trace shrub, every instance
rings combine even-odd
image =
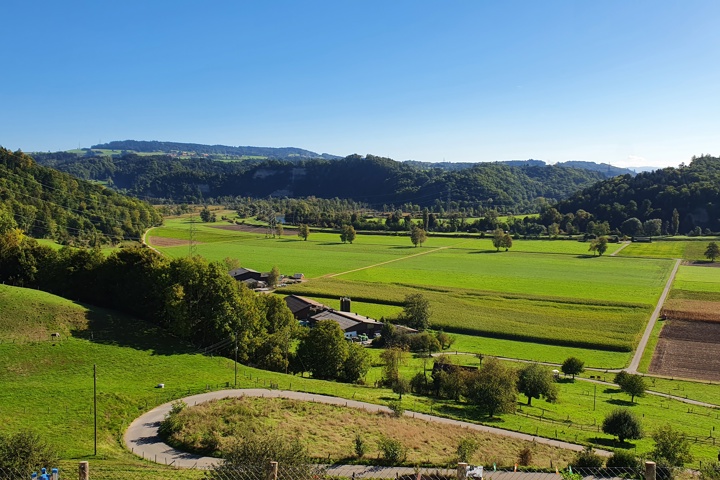
[[[703,465],[700,470],[700,480],[720,480],[720,462],[711,462]]]
[[[0,473],[4,470],[16,472],[19,474],[27,474],[28,478],[31,471],[37,471],[43,467],[53,467],[58,460],[58,456],[55,450],[43,440],[39,434],[31,431],[23,431],[12,435],[5,435],[0,432]]]
[[[359,433],[357,433],[354,440],[354,447],[355,453],[358,458],[362,458],[365,455],[367,448],[365,441]]]
[[[611,468],[628,468],[638,472],[642,471],[643,467],[642,461],[630,452],[625,450],[615,450],[610,458],[609,457],[606,463],[606,467]]]
[[[573,460],[572,465],[573,467],[582,468],[598,468],[602,467],[604,462],[603,458],[596,454],[591,446],[586,446],[583,450],[577,453]]]
[[[669,425],[665,425],[652,434],[652,437],[655,442],[655,447],[651,453],[651,457],[658,463],[665,461],[670,467],[682,467],[686,463],[691,462],[693,458],[690,452],[690,443],[683,433],[674,429]]]
[[[526,446],[519,452],[518,457],[518,464],[522,466],[529,466],[532,462],[533,456],[533,452],[530,446]]]
[[[404,412],[404,408],[402,407],[402,403],[399,399],[398,401],[389,401],[387,405],[388,407],[392,412],[393,416],[397,417],[401,417],[402,416]]]
[[[405,461],[407,453],[407,449],[399,440],[383,437],[378,441],[378,446],[382,453],[384,461],[390,465],[396,465]]]
[[[457,454],[458,462],[470,463],[471,460],[478,448],[478,443],[474,438],[470,437],[465,437],[460,440],[457,449]]]
[[[429,390],[429,386],[427,378],[425,372],[418,372],[410,381],[410,387],[412,392],[417,394],[424,395],[428,394]]]

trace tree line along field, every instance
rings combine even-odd
[[[588,244],[575,241],[515,241],[510,252],[495,252],[490,239],[430,237],[422,248],[414,248],[406,236],[359,235],[353,244],[341,244],[338,234],[312,233],[306,242],[297,237],[267,238],[263,235],[223,230],[211,224],[196,225],[197,252],[213,261],[227,257],[238,258],[243,266],[266,271],[276,264],[283,273],[303,273],[310,279],[301,285],[280,289],[278,293],[296,293],[331,300],[344,295],[379,307],[355,311],[377,318],[396,314],[397,309],[385,309],[382,305],[400,306],[406,294],[420,290],[431,301],[433,326],[455,332],[495,339],[536,342],[541,345],[556,345],[617,353],[615,358],[591,359],[591,365],[619,368],[624,365],[667,279],[672,262],[660,259],[592,257],[587,252]],[[151,245],[159,237],[188,240],[189,219],[174,219],[164,228],[153,229],[150,234]],[[187,256],[188,246],[160,247],[164,253],[173,256]],[[537,352],[529,348],[528,353],[538,360]],[[483,351],[481,344],[471,351]],[[557,361],[560,355],[552,353],[551,357]]]
[[[720,270],[712,266],[680,266],[668,300],[663,307],[664,324],[657,341],[657,346],[649,367],[651,373],[672,377],[693,378],[703,380],[720,381]]]
[[[7,433],[29,428],[43,432],[43,437],[60,450],[64,471],[74,470],[79,459],[90,459],[94,469],[144,469],[146,478],[169,478],[169,470],[162,466],[151,466],[123,449],[119,440],[125,428],[135,417],[161,403],[209,389],[222,389],[234,385],[233,362],[225,358],[204,356],[156,327],[103,309],[87,308],[42,292],[0,285],[0,307],[12,304],[27,305],[27,313],[16,309],[13,314],[30,319],[32,311],[42,308],[52,312],[46,319],[37,322],[45,328],[70,334],[55,342],[23,340],[14,334],[15,342],[0,341],[0,380],[3,386],[0,396],[0,418]],[[669,422],[690,436],[696,461],[714,459],[717,452],[710,436],[712,428],[720,426],[717,411],[650,396],[630,404],[629,397],[614,388],[599,386],[595,393],[591,384],[559,382],[559,402],[534,401],[532,408],[524,405],[524,396],[518,396],[519,413],[498,417],[492,425],[526,433],[575,442],[592,442],[601,448],[612,445],[611,437],[598,432],[598,425],[607,413],[618,406],[626,406],[640,416],[647,433]],[[335,383],[258,370],[240,365],[238,379],[239,388],[275,387],[337,396],[379,404],[396,397],[389,389]],[[407,394],[403,398],[403,406],[410,410],[475,421],[484,421],[476,409],[466,404]],[[97,365],[98,405],[98,457],[93,457],[93,365]],[[400,369],[403,376],[410,376],[426,367],[426,359],[408,356]],[[647,438],[634,443],[637,453],[649,452],[653,442]],[[479,360],[474,356],[458,355],[453,358],[460,364],[478,365]],[[6,315],[7,309],[0,308],[0,317],[6,327],[4,334],[13,329],[12,319]],[[368,376],[369,381],[378,377],[380,366],[376,356],[375,366]],[[189,472],[171,476],[195,478]],[[165,389],[154,388],[159,383],[165,383]]]

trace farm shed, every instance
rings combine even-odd
[[[250,279],[257,281],[261,281],[261,273],[257,271],[251,269],[243,268],[237,268],[230,271],[229,275],[239,282],[244,281]]]
[[[306,320],[318,313],[323,311],[330,310],[330,307],[311,299],[295,295],[289,295],[284,298],[287,305],[297,320]]]
[[[338,323],[347,336],[353,337],[365,334],[370,338],[374,337],[376,333],[380,333],[383,324],[371,318],[349,312],[343,312],[332,310],[328,310],[316,314],[310,317],[310,325],[313,326],[318,322],[322,320],[331,320]]]

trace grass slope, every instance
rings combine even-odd
[[[207,389],[224,388],[234,382],[233,363],[225,358],[212,358],[194,354],[192,348],[152,326],[102,309],[84,307],[44,293],[1,285],[2,306],[18,305],[14,312],[0,307],[0,320],[16,341],[0,343],[0,420],[6,433],[28,428],[43,432],[43,436],[60,450],[67,471],[76,469],[73,461],[91,458],[95,471],[143,471],[143,478],[169,478],[165,468],[138,459],[122,448],[120,439],[125,426],[141,413],[158,404]],[[603,446],[611,442],[608,436],[597,433],[597,425],[611,408],[626,405],[638,413],[649,431],[664,423],[671,423],[693,437],[693,450],[699,461],[715,458],[717,452],[708,436],[713,427],[720,427],[716,411],[652,397],[643,398],[635,405],[628,405],[626,396],[612,390],[598,391],[597,408],[593,410],[592,386],[578,382],[560,384],[560,402],[556,404],[536,401],[532,408],[522,407],[521,415],[505,415],[490,423],[499,427],[580,442],[594,440]],[[285,375],[239,366],[238,387],[276,387],[337,396],[382,404],[395,397],[388,389],[340,384]],[[407,409],[479,421],[488,421],[470,406],[408,395],[402,400]],[[22,337],[22,328],[33,321],[47,328],[76,333],[55,343]],[[99,440],[97,458],[93,457],[93,365],[97,365]],[[426,359],[410,358],[402,371],[408,377],[423,368]],[[53,316],[36,322],[34,313],[43,308],[53,309]],[[647,452],[652,446],[648,439],[637,443],[638,452]],[[185,472],[172,477],[201,478],[201,472]],[[369,376],[370,382],[380,374],[377,365]],[[463,363],[478,362],[473,356],[464,356]],[[166,389],[153,388],[162,381]]]

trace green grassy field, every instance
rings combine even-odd
[[[58,448],[68,470],[79,459],[90,459],[96,471],[118,469],[144,471],[147,478],[168,478],[167,470],[138,459],[122,448],[121,439],[125,426],[137,416],[158,404],[208,389],[218,389],[234,383],[233,363],[227,359],[206,357],[193,353],[193,349],[152,326],[105,310],[81,306],[42,292],[0,285],[0,318],[5,332],[15,328],[14,341],[0,342],[0,418],[7,433],[30,427],[43,432],[44,438]],[[560,400],[556,405],[537,400],[532,407],[523,406],[518,415],[505,415],[490,423],[496,426],[549,437],[581,442],[593,441],[600,446],[609,446],[612,442],[609,436],[597,433],[597,425],[608,411],[618,406],[627,406],[640,415],[647,432],[667,422],[686,432],[694,440],[693,451],[697,460],[710,460],[717,453],[708,432],[720,424],[716,411],[649,396],[630,406],[627,396],[612,389],[598,388],[595,404],[591,385],[577,382],[559,384]],[[240,365],[238,387],[268,387],[272,384],[280,388],[327,394],[382,404],[396,396],[386,389],[326,382],[262,371]],[[402,401],[407,409],[477,421],[487,421],[470,406],[408,395]],[[34,321],[46,330],[71,333],[54,342],[22,337],[22,324]],[[93,456],[92,413],[93,365],[97,366],[99,441],[98,457]],[[409,357],[401,372],[408,377],[426,367],[426,359]],[[467,355],[451,356],[458,363],[477,365],[478,358]],[[652,442],[646,439],[636,443],[637,452],[648,452]],[[375,366],[367,378],[369,383],[378,378],[380,366]],[[35,321],[34,313],[42,309],[51,312]],[[154,388],[157,383],[165,383],[166,389]],[[695,390],[686,387],[691,398]],[[372,350],[375,359],[380,352]]]
[[[658,240],[651,243],[631,243],[618,254],[618,256],[631,257],[673,258],[678,258],[688,260],[701,261],[705,260],[704,253],[709,241],[718,241],[714,237],[709,240],[705,239],[701,240],[696,239],[692,240],[674,239],[676,240]]]
[[[295,236],[272,239],[261,233],[249,233],[216,228],[225,224],[195,224],[197,252],[212,261],[227,257],[238,258],[243,266],[265,271],[277,264],[282,273],[304,273],[310,281],[284,289],[280,293],[295,293],[320,298],[326,303],[336,302],[343,295],[366,304],[357,312],[375,318],[396,316],[405,295],[421,291],[431,301],[433,326],[454,332],[476,336],[463,344],[469,351],[493,354],[517,355],[521,358],[557,362],[584,349],[588,364],[602,368],[623,367],[667,279],[672,262],[668,260],[589,256],[587,243],[561,240],[516,240],[510,252],[494,252],[490,239],[470,238],[432,237],[420,248],[413,247],[405,235],[359,235],[354,244],[342,244],[337,234],[313,232],[307,242]],[[189,218],[176,218],[149,232],[150,242],[160,243],[163,237],[184,243],[189,237]],[[160,247],[169,256],[186,256],[188,244]],[[620,247],[611,244],[610,253]]]

